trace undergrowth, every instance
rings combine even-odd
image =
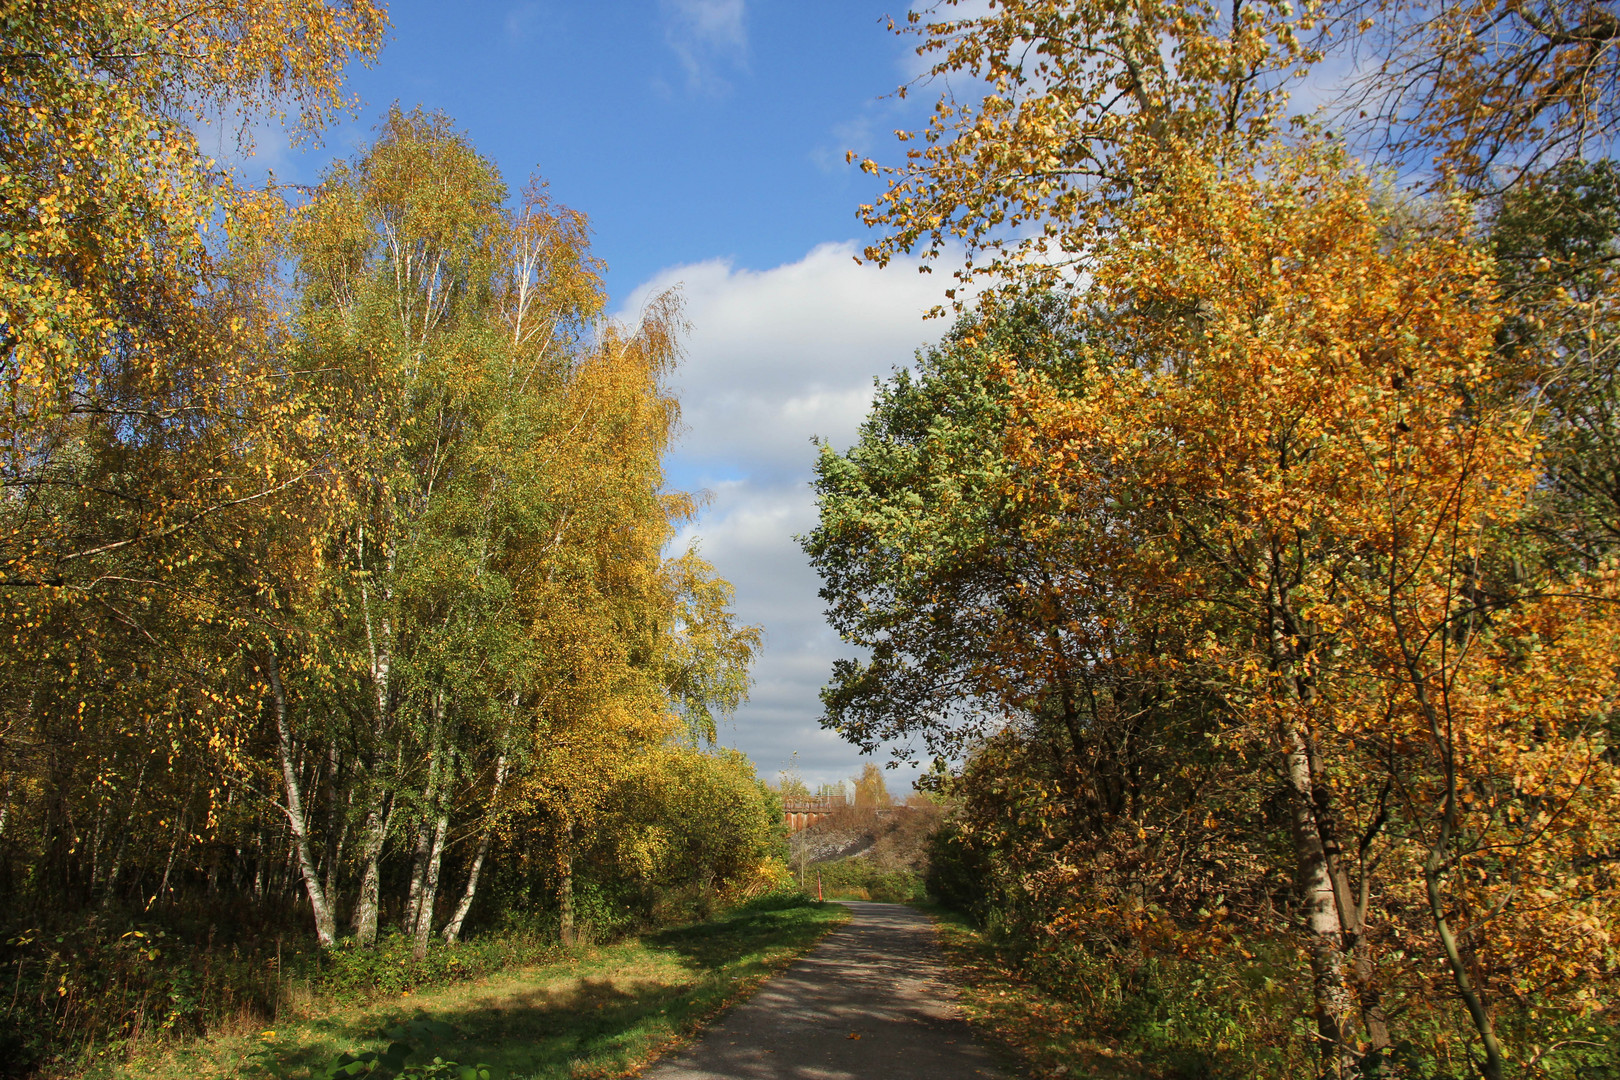
[[[962,976],[964,1007],[977,1026],[1028,1062],[1032,1076],[1155,1077],[1165,1080],[1247,1080],[1252,1077],[1317,1076],[1320,1064],[1310,1052],[1313,1041],[1311,989],[1294,952],[1277,942],[1235,939],[1219,950],[1157,956],[1134,953],[1096,954],[1083,943],[1055,939],[1033,943],[999,925],[993,916],[981,927],[956,912],[931,907],[939,921],[942,946]],[[1502,1011],[1502,1033],[1535,1065],[1523,1074],[1553,1080],[1620,1080],[1620,1029],[1600,1018],[1539,1009],[1530,1004]],[[1396,991],[1385,1003],[1407,1037],[1383,1056],[1364,1059],[1364,1076],[1372,1080],[1471,1080],[1478,1075],[1465,1042],[1446,1035],[1466,1022],[1450,1002]]]
[[[836,905],[819,905],[794,892],[762,897],[708,922],[676,927],[606,945],[579,947],[521,967],[390,994],[357,994],[348,1001],[329,996],[290,1005],[273,1028],[226,1031],[204,1038],[140,1046],[129,1059],[106,1060],[91,1070],[89,1080],[205,1080],[243,1077],[292,1080],[350,1077],[443,1077],[452,1080],[558,1080],[625,1076],[699,1029],[732,1002],[806,950],[848,915]]]
[[[925,898],[924,884],[920,875],[908,869],[885,867],[867,858],[857,856],[813,864],[806,876],[805,890],[814,896],[818,878],[825,899],[848,899],[903,903],[919,901]]]
[[[176,1045],[217,1033],[260,1032],[313,1009],[348,1008],[406,997],[518,969],[566,962],[573,955],[558,944],[554,927],[544,921],[493,928],[452,946],[434,938],[423,961],[412,959],[412,942],[401,934],[384,934],[373,949],[363,949],[346,940],[326,952],[316,948],[303,927],[281,925],[250,911],[147,914],[105,908],[85,913],[13,912],[11,925],[0,939],[0,977],[10,984],[0,1003],[0,1078],[68,1075],[105,1066],[154,1046]],[[745,904],[738,913],[757,910]]]

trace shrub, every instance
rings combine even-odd
[[[912,871],[901,869],[887,869],[861,856],[816,863],[812,871],[819,876],[824,894],[831,899],[858,899],[897,903],[923,900],[926,894],[921,876]],[[806,886],[811,886],[807,877]]]

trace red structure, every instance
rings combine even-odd
[[[783,802],[785,823],[791,832],[798,832],[839,811],[846,809],[850,803],[844,794],[834,794],[789,798],[785,798]]]

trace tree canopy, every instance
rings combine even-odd
[[[957,801],[938,881],[980,880],[972,910],[1013,933],[1038,973],[1084,997],[1096,973],[1119,963],[1151,980],[1176,956],[1283,945],[1303,968],[1294,984],[1315,1036],[1267,1035],[1299,1067],[1339,1076],[1444,1068],[1459,1030],[1479,1075],[1565,1075],[1604,1059],[1575,1033],[1609,1002],[1616,911],[1615,619],[1611,285],[1614,195],[1609,162],[1584,160],[1614,123],[1607,87],[1612,15],[1599,6],[1333,4],[1131,7],[1086,2],[1011,2],[954,17],[950,2],[907,18],[933,68],[907,94],[950,76],[977,79],[972,100],[945,94],[896,165],[865,164],[888,188],[861,216],[881,232],[869,259],[919,251],[929,263],[963,252],[955,327],[882,386],[855,447],[820,449],[818,528],[804,539],[834,625],[863,655],[836,662],[823,722],[867,750],[890,741],[958,763],[941,787]],[[1287,89],[1350,54],[1365,78],[1359,112],[1297,116]],[[1241,959],[1201,970],[1243,996]],[[1350,147],[1402,170],[1374,174]]]

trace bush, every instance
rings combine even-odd
[[[166,912],[166,917],[108,909],[70,912],[33,908],[8,912],[13,921],[0,934],[0,970],[5,970],[14,989],[0,1032],[0,1076],[24,1076],[43,1066],[69,1064],[104,1044],[153,1035],[196,1034],[218,1018],[240,1014],[269,1015],[280,992],[281,978],[274,961],[279,954],[284,965],[298,963],[305,934],[293,934],[283,950],[275,930],[255,922],[252,911],[234,926],[236,936],[215,940],[213,919]]]
[[[922,877],[913,871],[885,868],[864,857],[856,856],[814,864],[811,872],[819,876],[823,892],[829,899],[855,899],[902,903],[924,900],[926,895]],[[808,874],[805,888],[812,887]]]
[[[774,885],[781,875],[776,868],[785,831],[779,799],[757,780],[752,763],[740,753],[724,749],[709,753],[674,744],[644,755],[612,797],[594,849],[579,864],[575,887],[589,899],[592,884],[608,891],[599,895],[608,901],[597,917],[622,928],[706,917],[719,907]]]
[[[967,843],[955,821],[946,821],[931,835],[924,881],[928,895],[942,905],[966,916],[977,924],[982,925],[988,912],[985,884],[989,878],[990,868],[984,856]]]
[[[347,1002],[377,996],[395,996],[417,989],[448,984],[489,974],[511,967],[555,960],[563,951],[552,936],[510,933],[475,938],[450,946],[433,938],[425,959],[412,960],[413,942],[409,936],[395,932],[382,935],[373,949],[358,948],[351,939],[345,939],[328,951],[302,955],[288,978],[302,981],[311,991]]]

